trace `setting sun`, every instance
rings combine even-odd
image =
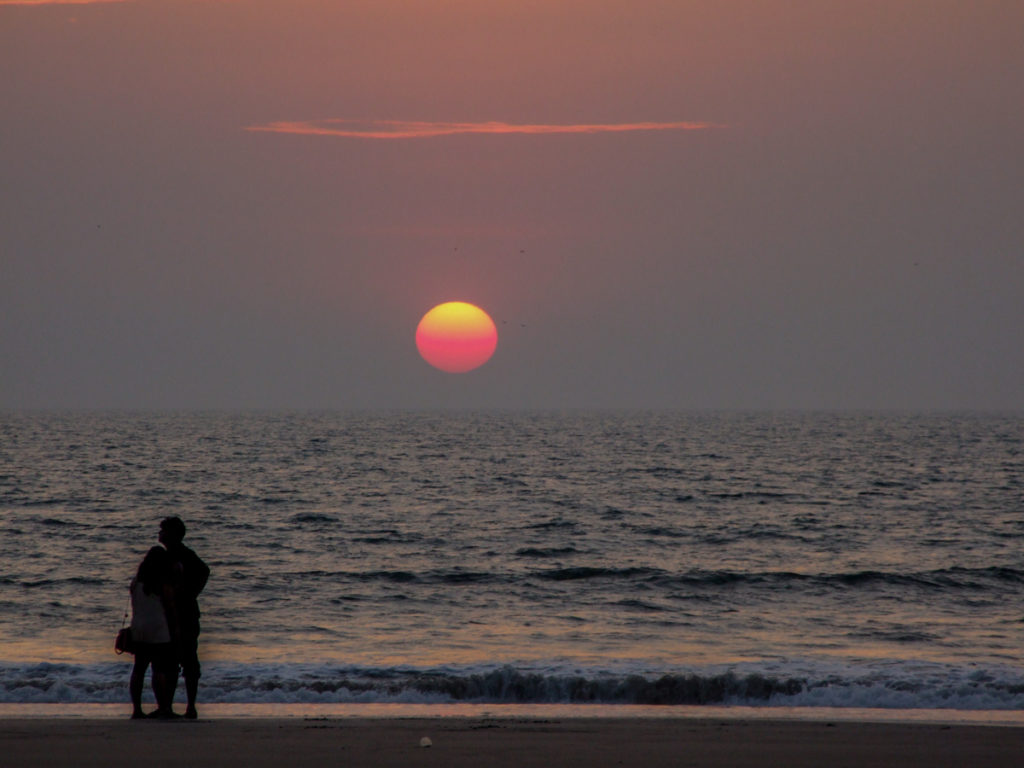
[[[437,305],[423,316],[416,330],[416,345],[421,356],[432,366],[446,372],[461,373],[472,370],[486,363],[494,353],[497,343],[497,332],[494,322],[485,311],[469,303],[455,301]]]

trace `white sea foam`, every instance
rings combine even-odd
[[[987,710],[1024,710],[1024,673],[1013,667],[964,667],[911,661],[886,665],[782,662],[668,671],[655,675],[621,669],[568,669],[478,665],[470,667],[423,668],[341,668],[332,666],[207,664],[202,681],[202,697],[207,702],[264,704],[391,703],[417,704],[472,703],[556,703],[794,707]],[[98,703],[122,701],[126,695],[128,665],[0,664],[0,703]]]

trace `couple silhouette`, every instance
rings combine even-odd
[[[133,719],[149,718],[174,719],[182,717],[173,711],[173,701],[180,673],[185,682],[187,701],[184,718],[197,719],[196,701],[201,670],[198,655],[198,639],[200,631],[198,597],[208,581],[210,569],[184,542],[187,526],[176,516],[161,520],[158,540],[162,546],[153,546],[141,562],[130,586],[132,611],[131,634],[135,659],[130,680]],[[149,714],[143,712],[141,703],[146,671],[152,667],[152,687],[158,708]]]

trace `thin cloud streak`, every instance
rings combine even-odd
[[[363,139],[412,139],[467,134],[510,135],[592,134],[649,131],[689,131],[702,130],[722,126],[706,122],[646,122],[603,124],[514,124],[496,121],[484,122],[436,122],[383,120],[363,121],[347,119],[328,119],[319,121],[281,121],[245,127],[247,131]]]
[[[0,0],[0,6],[8,5],[23,6],[64,5],[110,4],[111,3],[131,2],[134,0]]]

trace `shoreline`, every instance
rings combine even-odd
[[[623,721],[697,721],[708,720],[795,723],[846,723],[1024,728],[1024,710],[893,709],[887,708],[674,705],[670,706],[593,704],[419,703],[200,703],[201,719],[212,721],[243,720],[307,721],[316,720],[491,720],[510,721],[553,718],[572,721],[610,720]],[[15,720],[79,720],[107,721],[126,719],[131,709],[127,702],[113,703],[0,703],[0,722]],[[183,702],[175,701],[175,711],[183,711]],[[147,712],[156,706],[151,702],[144,702]]]
[[[11,718],[0,715],[0,750],[6,766],[112,766],[146,765],[200,768],[233,765],[279,768],[283,765],[322,766],[442,766],[464,768],[486,764],[490,768],[556,766],[575,768],[690,766],[713,768],[762,768],[766,765],[807,766],[907,766],[992,768],[1015,764],[1024,750],[1024,729],[926,723],[889,723],[701,718],[506,718],[496,717],[370,718],[219,718],[168,722],[81,718]]]

